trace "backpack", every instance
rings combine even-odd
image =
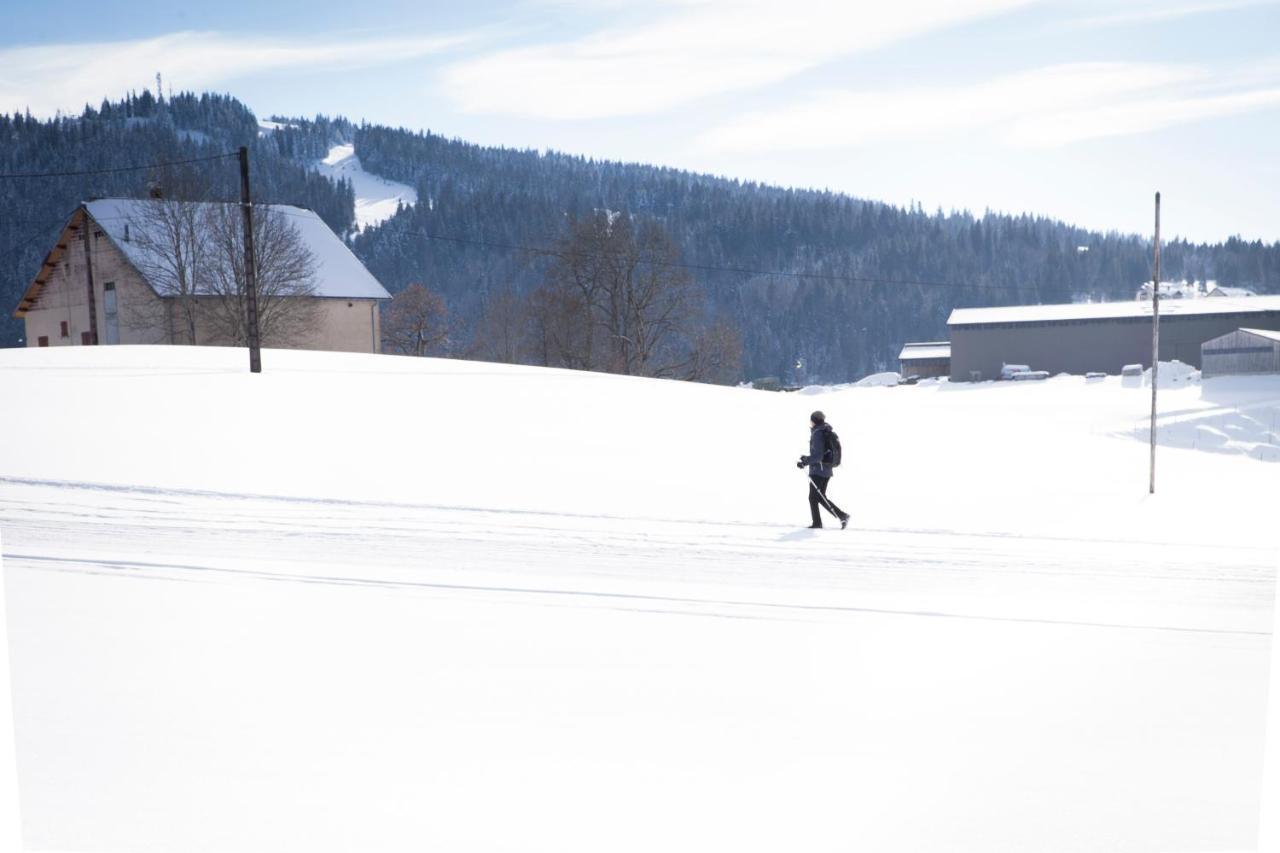
[[[842,448],[837,434],[832,429],[828,428],[824,433],[825,448],[824,453],[824,461],[833,467],[837,467],[841,464]]]

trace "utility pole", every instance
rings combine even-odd
[[[91,229],[92,221],[86,208],[83,208],[82,224],[87,290],[87,302],[89,317],[89,337],[91,345],[99,345],[98,334],[96,312],[96,301],[91,256]]]
[[[1150,467],[1149,494],[1155,494],[1155,475],[1157,428],[1157,402],[1159,347],[1159,313],[1160,295],[1159,288],[1161,276],[1160,269],[1160,192],[1155,193],[1154,273],[1152,297],[1153,313],[1152,346],[1151,399],[1150,434]]]
[[[252,204],[250,197],[248,148],[242,145],[239,149],[239,157],[241,184],[241,205],[243,217],[245,282],[246,288],[247,335],[250,358],[250,372],[261,373],[261,363],[257,301],[256,265],[254,252]]]

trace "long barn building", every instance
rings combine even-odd
[[[947,322],[951,341],[951,377],[953,381],[979,381],[999,378],[1003,364],[1019,364],[1054,373],[1081,374],[1094,371],[1116,374],[1127,364],[1151,365],[1152,304],[1148,301],[1127,302],[955,309]],[[1255,297],[1178,300],[1161,300],[1160,360],[1175,360],[1200,368],[1202,343],[1242,327],[1280,331],[1280,295]]]

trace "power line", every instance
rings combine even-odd
[[[701,272],[719,272],[755,276],[776,277],[828,281],[837,283],[874,284],[905,286],[949,288],[972,290],[993,290],[1011,292],[1019,292],[1032,288],[1014,285],[978,284],[961,282],[903,279],[761,269],[742,267],[711,265],[649,259],[641,259],[640,263]],[[420,236],[432,240],[525,252],[548,257],[562,257],[563,253],[551,247],[540,247],[450,236],[409,229],[398,229],[391,233]],[[603,257],[603,253],[578,253]],[[284,215],[297,216],[283,211]]]
[[[1020,292],[1031,288],[1015,285],[981,284],[947,281],[905,279],[806,272],[701,264],[642,258],[638,262],[654,266],[692,271],[768,277],[776,277],[850,284],[869,284],[960,289],[974,291],[990,290],[1006,292]],[[438,234],[414,229],[393,229],[393,234],[419,236],[431,240],[528,253],[545,257],[562,257],[564,253],[553,247],[518,244]],[[193,160],[157,164],[153,166],[173,165],[177,163],[201,162],[239,155],[229,154]],[[41,235],[37,234],[29,240],[0,252],[0,256],[18,250]],[[280,214],[296,218],[309,218],[273,207]],[[154,167],[147,166],[105,171],[124,171]],[[604,253],[578,253],[603,257]]]
[[[226,153],[204,157],[154,163],[136,166],[57,172],[27,173],[0,173],[0,179],[44,178],[81,176],[118,173],[189,164],[219,160],[239,156],[235,153]]]

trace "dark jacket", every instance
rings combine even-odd
[[[828,423],[823,423],[811,428],[809,455],[802,457],[802,461],[808,464],[808,472],[810,476],[831,478],[834,472],[833,468],[829,463],[829,458],[827,454],[826,433],[832,430]]]

